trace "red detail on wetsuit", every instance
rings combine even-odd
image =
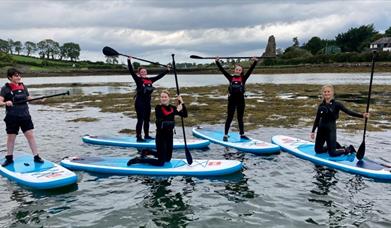
[[[232,82],[238,82],[242,83],[242,76],[236,76],[232,77]]]
[[[163,105],[161,108],[164,116],[167,116],[173,113],[174,110],[171,106],[169,111],[167,111],[164,107]]]
[[[143,84],[146,85],[154,83],[150,80],[148,79],[143,79],[145,78],[141,79],[143,80]]]
[[[24,90],[25,89],[23,84],[21,83],[16,84],[12,83],[8,83],[9,88],[10,86],[11,91],[22,90]]]

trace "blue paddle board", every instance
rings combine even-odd
[[[147,164],[134,164],[130,166],[127,166],[127,162],[132,157],[124,157],[120,158],[112,157],[72,157],[70,158],[66,158],[61,161],[61,165],[72,170],[78,170],[101,173],[105,173],[121,175],[152,175],[171,176],[175,175],[188,176],[216,176],[225,175],[237,172],[242,169],[242,163],[234,160],[193,160],[193,163],[189,166],[185,159],[173,159],[169,162],[167,162],[162,166],[154,166]]]
[[[256,154],[273,154],[281,152],[279,146],[266,142],[250,138],[249,140],[241,139],[239,134],[235,132],[228,133],[229,136],[228,141],[223,141],[224,132],[221,130],[211,129],[207,128],[203,128],[197,127],[199,128],[193,128],[192,132],[194,136],[210,140],[210,141],[224,146],[231,147],[243,152],[248,152]]]
[[[126,147],[130,147],[148,149],[156,149],[155,140],[146,140],[146,142],[137,142],[136,137],[130,136],[99,136],[85,135],[82,139],[83,142],[93,144],[100,145],[113,146]],[[192,139],[186,139],[188,149],[199,149],[208,147],[210,143],[208,140]],[[173,149],[185,149],[184,139],[173,139]]]
[[[314,143],[296,138],[282,135],[272,136],[272,142],[280,146],[282,150],[292,154],[298,157],[303,159],[308,160],[316,164],[325,166],[343,171],[368,177],[378,179],[391,180],[391,169],[390,167],[365,158],[361,162],[357,159],[355,154],[344,155],[336,157],[330,157],[328,153],[316,154],[314,150]]]
[[[73,184],[77,182],[77,177],[75,173],[63,167],[51,162],[47,160],[44,160],[44,163],[35,163],[31,154],[22,153],[18,152],[19,153],[14,153],[14,162],[11,164],[5,167],[0,166],[0,174],[22,185],[37,189],[50,189],[57,188]],[[5,160],[3,157],[0,161],[2,164]]]

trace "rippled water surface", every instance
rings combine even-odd
[[[23,227],[28,226],[43,227],[154,227],[158,226],[181,227],[309,227],[317,226],[382,227],[391,227],[391,183],[378,182],[370,179],[316,166],[286,153],[270,156],[258,156],[211,144],[208,150],[192,150],[193,159],[235,159],[243,162],[245,167],[242,173],[216,178],[127,176],[104,175],[95,173],[77,172],[79,180],[77,185],[50,191],[37,191],[22,187],[0,176],[0,227]],[[81,136],[85,134],[117,134],[123,128],[134,128],[135,120],[118,113],[101,113],[97,108],[87,108],[67,112],[60,108],[52,108],[42,105],[29,105],[36,128],[35,132],[41,154],[48,159],[58,163],[64,156],[83,155],[127,156],[136,154],[136,149],[86,145],[81,142]],[[366,143],[366,155],[374,160],[381,161],[385,160],[391,161],[391,150],[390,131],[384,132],[369,132]],[[264,128],[247,133],[252,137],[269,141],[273,135],[280,134],[291,135],[307,139],[310,128],[291,129],[275,128]],[[362,138],[361,132],[352,133],[339,131],[339,140],[345,144],[360,145]],[[23,136],[18,135],[15,150],[30,152]],[[98,122],[83,123],[67,122],[80,117],[98,117]],[[5,151],[4,123],[0,132],[2,157]],[[183,151],[176,151],[174,157],[185,158]],[[0,114],[0,118],[4,118],[3,109]],[[187,134],[191,135],[191,129],[187,128]]]

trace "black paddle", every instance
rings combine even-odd
[[[375,63],[376,51],[373,51],[372,60],[371,74],[369,88],[368,96],[367,101],[366,111],[368,114],[369,110],[370,100],[371,96],[372,84],[374,71]],[[356,156],[358,160],[362,160],[365,154],[365,139],[367,124],[367,118],[365,118],[364,131],[363,136],[363,140],[356,154]]]
[[[238,57],[231,56],[228,56],[224,57],[218,57],[220,59],[250,59],[254,57],[244,56],[236,56]],[[203,57],[196,55],[190,55],[190,58],[197,59],[216,59],[217,57]],[[275,56],[255,56],[255,58],[260,59],[271,58],[275,58]]]
[[[19,104],[33,101],[47,98],[59,96],[65,95],[69,95],[70,93],[68,90],[67,92],[61,93],[50,95],[38,97],[32,99],[19,101],[14,102],[14,104]]]
[[[120,55],[126,57],[131,57],[131,58],[146,62],[156,65],[162,66],[163,67],[167,67],[167,65],[161,64],[157,62],[153,62],[148,60],[136,57],[123,54],[117,52],[117,51],[110,47],[107,46],[102,49],[103,54],[107,56],[118,56]]]
[[[184,126],[184,122],[183,117],[181,117],[182,125],[183,135],[185,147],[185,151],[186,159],[188,164],[191,165],[193,161],[192,156],[188,148],[186,138],[185,130]],[[174,54],[172,54],[172,60],[173,72],[174,72],[176,87],[178,97],[180,94],[178,83],[177,74],[176,70],[175,59]]]

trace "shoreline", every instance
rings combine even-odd
[[[370,72],[371,63],[344,63],[322,64],[308,64],[296,65],[274,66],[257,66],[252,74],[281,74],[304,73],[363,73]],[[68,76],[110,75],[130,75],[126,68],[117,70],[109,69],[98,70],[96,69],[83,69],[77,70],[73,69],[69,70],[39,71],[24,71],[24,77],[45,77]],[[177,69],[178,74],[221,74],[221,73],[217,68],[195,69]],[[391,62],[377,62],[375,68],[375,73],[386,73],[391,72]],[[148,70],[150,74],[155,74],[161,72],[163,68],[149,68]],[[0,73],[5,74],[4,68]]]

